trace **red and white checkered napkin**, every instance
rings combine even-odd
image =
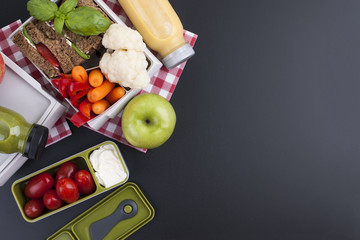
[[[30,62],[27,58],[25,58],[16,46],[12,45],[11,41],[5,39],[21,24],[20,20],[2,29],[0,33],[0,47],[7,56],[8,56],[28,72],[43,85],[46,89],[55,94],[55,96],[59,97],[58,93],[52,88],[51,84],[47,82]],[[157,74],[152,77],[148,86],[138,94],[149,92],[161,95],[168,100],[170,100],[183,70],[187,62],[185,62],[170,70],[163,67],[161,69]],[[146,149],[135,148],[127,142],[123,134],[121,126],[121,119],[122,111],[118,116],[106,122],[102,128],[96,131],[112,139],[134,148],[142,152],[146,152]],[[117,15],[130,27],[133,27],[117,0],[103,0],[113,11]],[[191,46],[194,46],[197,36],[196,34],[184,30],[184,38],[189,42]],[[69,130],[68,126],[65,120],[62,117],[61,121],[56,124],[56,129]],[[60,139],[66,136],[59,130],[57,134],[53,128],[51,132],[55,134],[51,137],[54,138],[59,134]],[[65,116],[69,118],[74,112],[70,110]],[[90,128],[87,124],[83,126]],[[61,100],[61,97],[57,99]]]
[[[0,50],[12,60],[28,73],[41,84],[46,89],[51,93],[54,91],[49,83],[48,84],[41,74],[30,61],[26,58],[24,56],[8,37],[23,23],[19,20],[11,24],[0,29]],[[71,131],[67,122],[66,123],[65,115],[59,119],[51,129],[49,129],[49,135],[47,145],[48,146],[61,140],[66,137],[71,135]]]

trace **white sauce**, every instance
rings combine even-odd
[[[107,144],[102,146],[91,153],[90,157],[90,161],[95,171],[95,174],[100,184],[107,188],[123,181],[127,178],[127,174],[125,170],[118,157],[117,153],[115,149],[111,144]]]

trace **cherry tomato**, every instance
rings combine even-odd
[[[59,197],[67,203],[71,203],[74,202],[79,199],[80,195],[79,191],[77,186],[73,180],[69,178],[61,178],[56,184],[56,192]]]
[[[55,183],[59,182],[57,181],[63,178],[69,178],[73,180],[76,172],[78,169],[75,163],[69,161],[62,164],[58,170],[55,179]]]
[[[74,181],[78,187],[80,193],[83,194],[89,194],[94,192],[95,190],[95,184],[93,179],[90,173],[86,170],[80,170],[76,172],[75,176]]]
[[[25,194],[27,197],[32,199],[41,198],[47,190],[51,189],[54,185],[54,181],[52,176],[48,173],[44,172],[37,175],[30,180],[27,184],[25,188]]]
[[[44,205],[41,199],[31,199],[25,204],[24,209],[25,215],[29,217],[30,218],[35,218],[39,216],[43,213],[44,209]]]
[[[53,210],[58,208],[61,207],[63,202],[61,198],[57,195],[56,190],[52,189],[50,189],[44,194],[43,199],[42,198],[45,207],[50,210]]]

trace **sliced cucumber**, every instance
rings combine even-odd
[[[78,54],[84,59],[89,60],[90,58],[90,56],[82,52],[75,44],[71,42],[71,45]]]
[[[35,46],[35,43],[34,42],[29,35],[26,29],[26,26],[28,25],[25,25],[22,30],[23,35],[27,38],[32,45]]]

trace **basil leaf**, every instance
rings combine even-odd
[[[109,27],[111,23],[109,19],[108,19],[102,14],[98,11],[90,7],[84,6],[75,9],[68,14],[66,18],[65,23],[68,29],[75,33],[86,36],[97,35],[106,31]]]
[[[73,10],[74,10],[78,3],[78,0],[67,0],[62,4],[60,5],[59,10],[62,14],[66,15]]]
[[[26,25],[25,25],[22,30],[23,34],[30,42],[34,47],[35,45],[35,44],[29,35],[26,29]]]
[[[48,21],[53,20],[58,9],[58,7],[55,3],[50,1],[51,0],[30,0],[27,4],[27,10],[29,11],[30,15],[34,17],[36,19],[42,21]]]
[[[61,35],[62,35],[62,32],[65,21],[65,17],[62,15],[55,17],[54,22],[54,28],[57,33]]]

